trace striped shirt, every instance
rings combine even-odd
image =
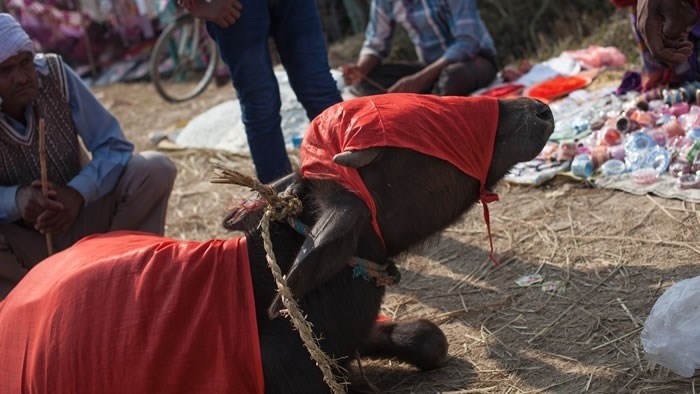
[[[416,49],[419,60],[426,64],[434,62],[443,56],[452,61],[463,61],[471,59],[480,54],[495,56],[496,52],[493,41],[478,11],[476,0],[372,0],[370,18],[366,31],[366,37],[360,56],[370,54],[383,58],[389,55],[391,48],[391,42],[396,24],[401,24],[407,32]]]

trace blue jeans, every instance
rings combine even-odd
[[[233,84],[239,99],[248,141],[258,177],[261,182],[267,183],[291,172],[291,166],[286,151],[281,126],[280,108],[281,104],[279,88],[274,74],[267,38],[273,37],[281,60],[289,76],[291,86],[305,109],[310,120],[332,105],[343,100],[330,73],[324,37],[319,14],[314,0],[241,0],[242,6],[241,18],[233,25],[224,29],[212,23],[206,23],[209,33],[217,43],[223,60],[229,68]]]

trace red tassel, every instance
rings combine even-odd
[[[483,214],[484,220],[486,224],[489,240],[490,246],[490,252],[489,256],[490,260],[494,263],[496,267],[500,267],[499,261],[495,258],[494,254],[494,250],[493,241],[490,224],[490,216],[488,208],[488,203],[494,202],[499,200],[499,196],[494,193],[482,193],[480,200],[483,208]]]

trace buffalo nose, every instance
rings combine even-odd
[[[541,119],[550,122],[554,121],[553,120],[553,115],[551,110],[549,106],[546,104],[538,100],[537,102],[536,100],[536,109],[537,117]]]

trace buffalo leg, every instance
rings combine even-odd
[[[447,357],[448,343],[444,334],[438,326],[427,320],[418,320],[406,322],[386,321],[376,323],[367,343],[359,350],[362,356],[385,358],[393,357],[413,365],[422,370],[429,370],[437,368],[443,365]]]

